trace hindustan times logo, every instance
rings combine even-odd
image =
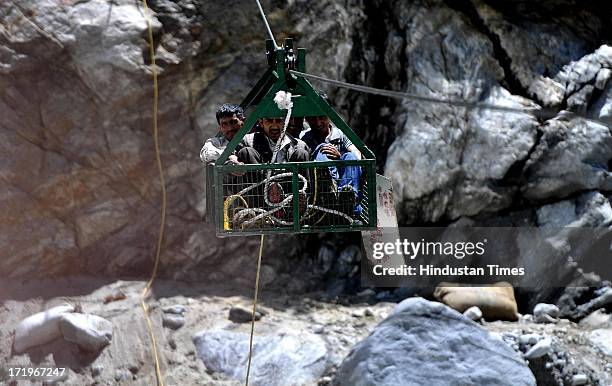
[[[425,256],[440,255],[451,256],[460,260],[467,256],[482,256],[485,252],[485,246],[487,240],[486,238],[479,242],[430,242],[423,239],[415,242],[404,239],[403,241],[398,239],[394,242],[377,242],[373,244],[373,257],[378,260],[383,258],[385,255],[402,254],[412,260],[419,256]]]

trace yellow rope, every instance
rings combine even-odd
[[[224,203],[224,207],[223,211],[224,215],[224,230],[230,230],[230,224],[229,213],[228,215],[230,205],[237,199],[239,199],[242,201],[246,208],[248,208],[248,205],[245,199],[241,196],[237,194],[227,197]]]
[[[142,0],[144,10],[144,14],[147,24],[150,57],[153,80],[153,135],[156,158],[162,194],[162,199],[161,220],[153,270],[151,277],[142,292],[140,301],[147,324],[148,331],[152,342],[156,373],[158,386],[164,386],[164,379],[161,371],[160,360],[155,336],[147,305],[145,301],[156,278],[158,270],[164,232],[167,200],[166,191],[158,138],[158,85],[153,36],[152,27],[150,19],[147,15],[148,7],[146,0]]]
[[[264,239],[264,234],[261,235],[259,253],[257,265],[255,287],[255,291],[253,304],[251,328],[249,344],[249,350],[246,379],[245,382],[245,386],[249,385],[249,379],[252,355],[253,339],[255,323],[255,318],[258,295],[260,272]]]

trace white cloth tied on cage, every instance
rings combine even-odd
[[[284,125],[280,138],[277,141],[275,149],[272,158],[272,162],[279,162],[277,159],[277,154],[281,147],[281,145],[284,141],[288,125],[291,115],[293,104],[291,100],[292,94],[288,92],[282,91],[278,91],[274,97],[274,101],[280,110],[288,110],[285,118]]]
[[[279,109],[284,110],[288,110],[292,108],[293,106],[292,99],[291,101],[292,94],[288,92],[282,91],[278,91],[274,97],[274,101]]]

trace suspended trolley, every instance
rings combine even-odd
[[[305,48],[294,49],[292,39],[286,39],[283,46],[276,48],[272,40],[266,40],[268,69],[242,102],[241,107],[245,110],[254,107],[241,128],[214,164],[207,165],[207,221],[215,223],[218,236],[289,233],[361,231],[375,229],[377,221],[376,195],[376,164],[374,155],[330,105],[326,102],[304,77],[290,73],[290,69],[305,72]],[[342,131],[363,155],[361,160],[343,160],[234,165],[226,162],[245,135],[253,129],[260,118],[286,117],[288,111],[280,109],[274,99],[280,90],[291,94],[291,117],[327,116],[332,124]],[[330,167],[336,167],[338,171],[348,166],[360,168],[359,194],[355,195],[353,191],[345,192],[330,175]],[[275,200],[270,199],[270,187],[275,184]]]

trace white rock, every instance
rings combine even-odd
[[[539,358],[543,356],[552,352],[552,340],[549,338],[545,338],[538,342],[525,353],[524,356],[527,359],[534,359]]]
[[[59,325],[59,320],[63,314],[74,311],[74,307],[68,304],[64,304],[30,316],[20,322],[15,331],[14,347],[15,353],[20,353],[29,348],[47,343],[57,338],[61,337],[61,333]]]
[[[324,331],[324,326],[317,324],[318,325],[313,325],[312,329],[313,333],[318,334],[322,334]]]
[[[535,334],[531,333],[533,334],[525,334],[520,336],[519,341],[522,345],[532,344],[536,344],[538,341],[542,339],[542,336]]]
[[[541,314],[536,317],[535,318],[535,322],[538,323],[556,323],[557,321],[558,320],[554,318],[549,315],[545,314]]]
[[[100,350],[109,344],[112,338],[112,333],[113,327],[111,322],[101,317],[90,314],[66,313],[61,316],[59,323],[60,328],[65,340],[76,344],[81,348],[85,350],[95,352]]]
[[[612,358],[612,329],[596,329],[591,332],[588,337],[589,341],[595,346],[604,354]]]
[[[534,311],[534,315],[536,316],[541,314],[545,314],[549,315],[553,317],[558,317],[559,313],[559,309],[556,305],[552,304],[542,303],[540,303],[535,306]]]
[[[559,314],[559,309],[556,305],[543,303],[540,303],[535,306],[534,311],[534,318],[537,323],[554,323]]]
[[[586,385],[588,381],[588,377],[584,374],[577,374],[572,377],[572,381],[571,385],[573,386],[577,386]]]
[[[316,380],[322,376],[328,366],[329,354],[325,341],[319,336],[305,332],[286,331],[280,330],[274,335],[256,335],[253,340],[253,360],[250,373],[250,384],[255,385],[275,386],[296,385],[306,385],[317,384]],[[243,382],[245,378],[249,344],[249,335],[245,333],[225,330],[202,331],[192,337],[197,351],[197,357],[201,359],[208,370],[223,374],[227,377]]]
[[[472,320],[476,321],[481,319],[483,315],[483,314],[479,307],[475,306],[468,308],[463,314],[463,315]]]

